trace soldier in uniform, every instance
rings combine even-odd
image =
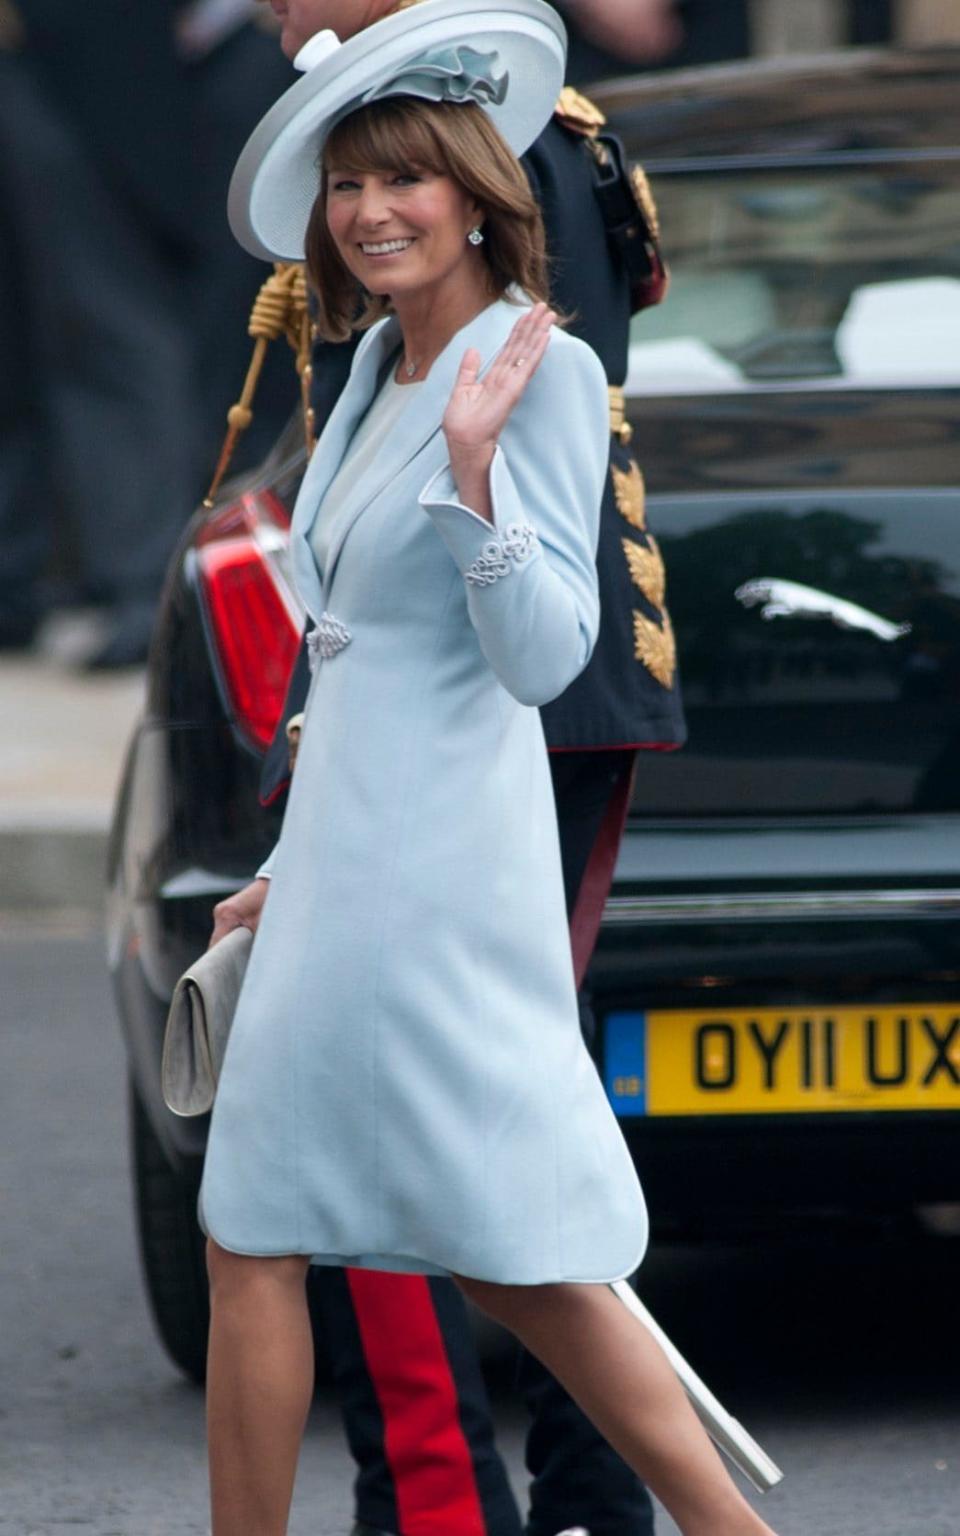
[[[567,88],[554,118],[523,161],[546,222],[554,305],[571,317],[569,329],[592,345],[604,365],[611,390],[611,460],[597,553],[603,616],[592,662],[566,693],[541,711],[553,770],[568,911],[578,986],[582,983],[594,945],[624,825],[639,752],[680,746],[684,730],[662,560],[646,521],[643,478],[630,450],[623,401],[631,314],[661,299],[668,283],[659,248],[656,214],[642,173],[625,166],[620,144],[605,132],[603,115],[585,98]],[[451,1280],[326,1268],[311,1274],[312,1307],[323,1328],[357,1472],[355,1536],[519,1536],[522,1524],[496,1447],[463,1299]],[[523,1357],[518,1381],[533,1417],[526,1453],[532,1491],[527,1536],[546,1536],[583,1527],[593,1536],[650,1536],[654,1516],[647,1491],[551,1376],[531,1357]],[[312,33],[329,26],[343,38],[414,0],[269,0],[281,22],[284,51],[292,57]],[[308,673],[305,649],[293,674],[283,719],[263,766],[262,799],[268,804],[284,792],[288,778],[288,733],[306,697]],[[317,343],[312,357],[311,413],[314,432],[323,423],[346,380],[354,346]],[[216,908],[217,935],[256,918],[263,894],[257,882]],[[586,1038],[593,1034],[589,999],[582,993],[581,1014]],[[582,9],[604,0],[577,0]]]

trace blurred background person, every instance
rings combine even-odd
[[[957,43],[960,39],[960,0],[893,0],[896,12],[896,23],[900,40],[911,46],[928,47],[943,43]]]
[[[563,16],[569,35],[568,79],[573,83],[584,82],[611,73],[622,73],[631,66],[653,64],[681,48],[684,37],[677,0],[557,0],[557,8]]]
[[[54,602],[94,604],[100,612],[99,639],[84,660],[94,668],[143,663],[164,572],[183,526],[200,498],[218,447],[224,413],[244,373],[248,344],[236,317],[250,302],[264,273],[229,236],[224,209],[228,173],[251,127],[292,77],[270,40],[252,22],[253,0],[202,0],[187,6],[156,0],[132,6],[122,0],[79,6],[72,0],[1,0],[0,25],[0,326],[4,363],[0,399],[0,646],[28,646]],[[296,398],[294,383],[278,360],[264,382],[257,425],[246,447],[248,457],[262,453]]]
[[[750,0],[555,0],[570,33],[568,78],[572,84],[582,84],[642,69],[689,66],[744,56],[750,50]]]
[[[796,0],[555,0],[571,32],[569,79],[576,84],[636,70],[691,67],[761,55],[824,50],[847,45],[880,45],[891,42],[923,46],[960,39],[960,0],[805,0],[799,5]]]

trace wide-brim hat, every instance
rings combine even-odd
[[[477,101],[517,156],[529,148],[549,121],[562,87],[566,60],[566,32],[556,12],[541,0],[423,0],[419,3],[375,23],[342,44],[329,30],[311,38],[294,61],[306,73],[272,107],[249,138],[235,168],[228,195],[228,217],[235,237],[250,253],[268,260],[303,260],[306,228],[319,187],[319,160],[324,141],[334,124],[365,101],[400,94],[422,95],[429,99]]]

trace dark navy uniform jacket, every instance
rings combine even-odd
[[[663,594],[663,575],[658,548],[646,529],[641,474],[628,451],[614,435],[611,439],[611,474],[602,510],[598,565],[602,614],[600,634],[590,664],[566,692],[541,711],[548,747],[554,751],[631,747],[676,747],[686,738],[671,629]],[[626,377],[631,313],[630,281],[622,261],[608,236],[595,193],[593,158],[584,136],[555,117],[522,161],[544,217],[551,268],[551,302],[569,318],[568,329],[588,342],[601,359],[611,386],[622,386]],[[349,373],[354,345],[319,343],[314,354],[313,403],[319,429],[336,401]],[[304,653],[300,654],[281,724],[264,766],[262,795],[271,800],[286,777],[286,721],[303,707],[309,677]]]

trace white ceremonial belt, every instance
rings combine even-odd
[[[751,1435],[726,1411],[663,1331],[626,1281],[618,1281],[610,1287],[624,1305],[647,1329],[660,1345],[702,1424],[719,1449],[723,1451],[759,1492],[768,1491],[782,1480],[783,1473]]]

